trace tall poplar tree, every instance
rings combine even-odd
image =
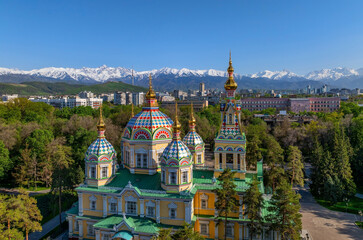
[[[276,189],[271,199],[271,205],[268,209],[270,213],[267,217],[267,219],[271,224],[271,228],[281,234],[281,239],[284,240],[290,239],[295,240],[300,240],[300,232],[302,228],[302,224],[301,219],[302,215],[299,213],[300,207],[299,198],[300,200],[300,195],[296,193],[292,190],[291,185],[287,181],[283,181]]]
[[[262,193],[260,192],[258,187],[259,183],[255,178],[252,183],[249,184],[250,186],[248,190],[246,192],[243,198],[246,210],[245,209],[244,215],[247,216],[250,221],[248,223],[249,230],[250,236],[248,237],[252,240],[254,235],[260,233],[262,228],[262,224],[263,218],[261,214],[261,210],[263,206],[263,200]]]
[[[291,182],[291,185],[298,184],[296,185],[304,186],[304,177],[303,170],[304,166],[302,162],[302,156],[301,152],[298,147],[294,146],[289,146],[288,153],[287,162],[288,160],[287,169],[288,167],[287,173],[290,178]]]
[[[233,181],[234,177],[234,172],[227,168],[223,171],[221,175],[219,175],[217,179],[219,182],[219,187],[213,191],[216,193],[217,199],[215,203],[215,208],[218,212],[217,221],[218,226],[222,221],[222,218],[224,223],[225,240],[227,237],[227,233],[228,215],[234,211],[239,206],[239,202],[237,198],[236,199],[237,191],[235,190],[236,186]]]

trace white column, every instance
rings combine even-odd
[[[245,231],[246,237],[249,237],[249,229],[246,223],[245,226]]]
[[[157,223],[160,223],[160,200],[156,200],[156,219]]]
[[[131,166],[129,167],[135,167],[134,164],[134,147],[133,146],[131,147],[130,145],[130,156],[131,160],[130,158],[130,164]]]
[[[239,224],[239,239],[242,239],[242,224]]]
[[[144,217],[144,199],[140,199],[140,216],[143,217]]]
[[[122,215],[122,196],[118,197],[117,196],[118,208],[118,215]]]
[[[105,195],[102,196],[103,200],[103,217],[107,217],[107,196]]]
[[[78,193],[78,198],[79,198],[78,202],[79,206],[79,214],[77,215],[82,216],[83,216],[83,193]]]
[[[185,206],[185,221],[190,224],[191,222],[191,202],[184,202]]]
[[[242,199],[239,200],[239,206],[240,204],[239,209],[239,219],[242,219],[243,217],[243,210]],[[241,199],[241,196],[240,197]]]
[[[101,239],[100,236],[100,230],[95,230],[95,236],[96,240],[100,240]]]
[[[72,236],[73,230],[73,220],[72,216],[68,216],[69,231],[69,236]]]
[[[148,159],[148,168],[150,168],[154,167],[153,154],[153,150],[149,150]]]
[[[218,227],[220,226],[217,226],[217,222],[215,222],[215,239],[218,239]]]
[[[83,221],[81,220],[78,221],[79,227],[79,235],[82,239],[83,235]]]

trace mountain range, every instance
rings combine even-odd
[[[148,71],[135,71],[131,69],[120,67],[109,67],[104,65],[97,68],[58,68],[52,67],[32,70],[28,71],[15,69],[4,68],[0,68],[0,83],[19,83],[39,81],[40,82],[65,82],[71,84],[92,84],[103,83],[109,81],[120,81],[131,84],[134,79],[135,85],[147,87],[148,77],[150,73],[153,78],[153,85],[158,90],[166,90],[170,91],[176,89],[186,90],[189,89],[198,89],[199,83],[204,82],[207,88],[222,88],[227,76],[227,72],[213,69],[205,70],[192,70],[185,68],[180,69],[168,68],[156,69]],[[359,88],[363,88],[363,68],[357,69],[339,67],[331,69],[324,69],[310,72],[305,75],[299,75],[287,70],[277,71],[271,71],[267,70],[257,73],[244,75],[238,74],[234,74],[235,79],[239,85],[239,88],[268,89],[292,89],[303,88],[310,84],[313,87],[320,87],[324,84],[328,84],[332,87]]]

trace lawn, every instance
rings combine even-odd
[[[335,211],[348,212],[356,214],[358,214],[358,211],[361,210],[363,211],[363,199],[357,198],[358,197],[352,197],[348,203],[348,207],[345,202],[339,202],[333,205],[328,201],[320,199],[315,198],[316,201],[321,205],[331,210]]]

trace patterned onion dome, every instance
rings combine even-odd
[[[85,160],[88,161],[109,161],[115,159],[117,154],[113,146],[109,143],[105,137],[104,133],[105,131],[105,125],[103,121],[102,114],[102,110],[100,107],[100,118],[97,126],[98,132],[98,138],[88,147]]]
[[[98,155],[98,156],[106,154],[109,155],[116,153],[116,152],[113,146],[103,137],[104,138],[98,138],[89,146],[87,150],[86,155]]]
[[[193,104],[191,104],[191,117],[189,121],[189,131],[183,139],[183,142],[188,146],[194,148],[198,145],[204,145],[204,143],[202,139],[199,134],[195,131],[196,122],[193,111]]]
[[[161,165],[176,166],[189,165],[192,163],[191,158],[191,153],[185,143],[181,140],[180,135],[180,130],[181,126],[178,120],[177,113],[177,103],[176,105],[176,116],[175,121],[173,127],[173,139],[164,150],[162,155],[161,158]]]
[[[164,150],[162,155],[161,157],[163,161],[164,159],[166,164],[167,162],[168,164],[169,160],[174,159],[178,161],[179,162],[186,158],[189,159],[191,156],[190,150],[188,148],[185,144],[184,142],[179,139],[180,140],[173,140]]]
[[[198,133],[194,132],[191,132],[191,131],[187,133],[183,139],[183,141],[186,145],[191,146],[189,145],[194,146],[205,144],[204,143],[202,139]]]

